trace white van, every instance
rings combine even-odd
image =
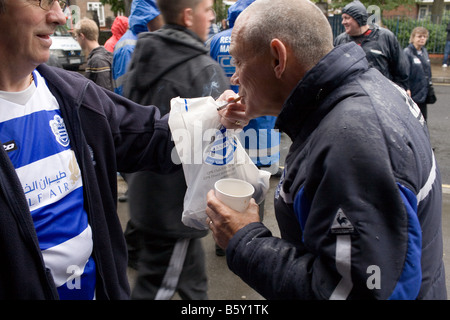
[[[65,26],[58,26],[55,31],[55,33],[51,36],[52,42],[50,49],[50,54],[56,57],[60,65],[65,69],[74,70],[78,70],[80,65],[84,63],[85,58],[82,50],[79,44],[68,31]]]

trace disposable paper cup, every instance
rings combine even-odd
[[[225,204],[236,211],[243,212],[246,210],[253,195],[255,190],[253,186],[249,183],[243,180],[228,178],[219,180],[215,184],[215,194],[218,199]]]

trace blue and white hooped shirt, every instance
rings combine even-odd
[[[49,90],[43,77],[36,70],[33,72],[34,82],[29,88],[19,93],[0,92],[0,139],[14,166],[21,182],[32,216],[46,267],[51,271],[61,299],[95,299],[95,264],[92,256],[93,244],[91,228],[88,223],[88,217],[83,205],[83,187],[80,170],[73,151],[70,146],[70,140],[57,101]]]

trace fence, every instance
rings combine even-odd
[[[394,33],[402,47],[408,46],[411,32],[416,27],[421,26],[426,28],[429,32],[429,38],[426,47],[429,53],[436,54],[442,54],[444,51],[447,34],[446,29],[447,25],[450,21],[450,15],[446,15],[441,18],[442,23],[432,23],[431,15],[423,19],[418,19],[414,17],[402,16],[396,16],[383,18],[381,25]],[[332,28],[334,37],[345,31],[345,30],[341,23],[342,19],[340,14],[328,17],[328,19]]]

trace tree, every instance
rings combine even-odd
[[[123,12],[125,16],[129,16],[131,7],[132,0],[100,0],[100,1],[103,5],[108,4],[112,7],[111,8],[116,16],[119,12]],[[217,21],[221,21],[219,20],[226,18],[226,14],[227,14],[225,6],[223,3],[223,0],[214,0],[214,9],[216,12],[217,17]]]
[[[223,4],[223,0],[214,0],[213,9],[215,10],[216,14],[216,21],[219,22],[223,19],[226,19],[227,17],[227,9],[224,3]]]
[[[114,13],[116,15],[120,12],[124,13],[127,17],[130,14],[131,0],[100,0],[100,1],[103,5],[108,4],[111,6],[111,9]]]
[[[434,0],[433,3],[431,10],[431,21],[436,24],[439,24],[442,20],[442,16],[444,9],[444,0]]]

